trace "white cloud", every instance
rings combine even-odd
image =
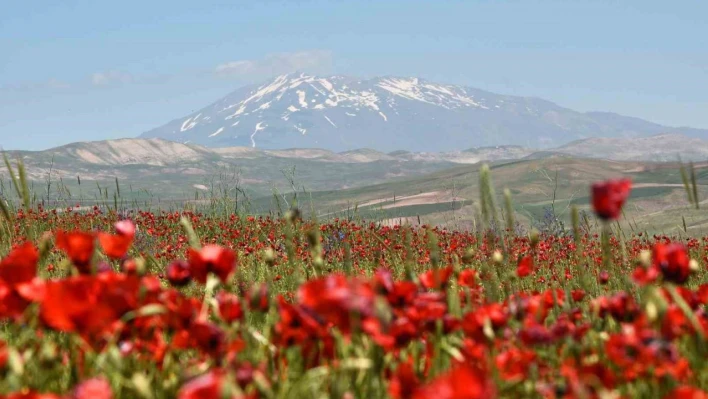
[[[298,52],[269,54],[262,59],[254,60],[240,60],[228,62],[218,65],[215,69],[215,73],[219,76],[227,77],[231,76],[236,77],[270,76],[297,71],[316,72],[322,72],[330,68],[332,60],[332,55],[330,51],[320,50],[310,50]]]
[[[113,84],[123,83],[129,83],[133,81],[133,78],[130,74],[118,71],[107,71],[105,72],[96,72],[91,75],[91,83],[95,86],[105,86]]]

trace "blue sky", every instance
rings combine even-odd
[[[184,1],[180,0],[62,1],[37,0],[4,2],[0,16],[0,144],[5,149],[42,149],[74,141],[132,137],[204,106],[238,87],[296,68],[304,71],[361,76],[393,75],[418,76],[447,83],[463,84],[501,93],[541,97],[580,111],[603,110],[639,117],[665,124],[708,128],[708,2],[698,0],[488,1],[341,0],[319,1]]]

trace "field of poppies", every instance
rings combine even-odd
[[[708,238],[667,237],[623,230],[615,223],[632,191],[630,180],[599,182],[591,187],[594,218],[581,218],[575,211],[571,230],[554,236],[533,230],[520,235],[509,213],[498,212],[488,175],[482,173],[479,231],[451,231],[431,226],[385,226],[354,220],[307,221],[294,208],[281,218],[164,211],[50,210],[26,201],[15,209],[1,200],[0,233],[0,397],[5,398],[439,398],[708,398]]]

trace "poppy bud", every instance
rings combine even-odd
[[[275,264],[276,259],[276,255],[275,251],[271,248],[267,248],[264,252],[264,260],[268,266],[274,266]]]
[[[267,284],[259,284],[254,286],[247,292],[246,297],[249,307],[251,310],[263,312],[267,312],[270,306],[270,302],[268,292],[268,288]]]
[[[652,263],[652,254],[650,250],[642,250],[639,255],[637,260],[642,266],[646,267],[650,267]]]
[[[504,258],[503,254],[498,250],[497,250],[493,253],[492,257],[492,261],[497,264],[501,264],[503,262]]]
[[[285,219],[294,224],[297,221],[301,218],[301,213],[299,209],[297,208],[292,208],[291,210],[287,211],[285,215]]]
[[[48,368],[52,367],[59,358],[57,349],[55,344],[49,341],[45,341],[42,346],[39,355],[39,361],[40,365],[44,368]]]
[[[535,248],[538,244],[540,239],[538,230],[534,228],[529,234],[529,237],[531,248]]]
[[[462,257],[462,262],[466,264],[467,264],[471,263],[474,259],[475,252],[473,248],[468,248],[470,249],[467,249]]]
[[[121,263],[121,271],[126,274],[132,275],[136,275],[141,276],[145,274],[146,265],[144,259],[140,258],[136,259],[127,259]]]
[[[650,301],[646,304],[645,311],[647,316],[649,320],[653,322],[657,320],[659,315],[658,309],[655,303],[651,301]]]
[[[694,259],[691,259],[689,262],[689,270],[692,272],[697,272],[700,270],[700,266],[698,262]]]
[[[608,272],[604,270],[600,272],[598,279],[601,285],[602,284],[607,284],[607,283],[609,280],[610,276]]]

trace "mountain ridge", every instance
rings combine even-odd
[[[391,76],[360,78],[337,75],[321,77],[302,73],[282,75],[262,84],[243,87],[199,110],[142,134],[142,138],[162,138],[185,143],[194,143],[210,147],[224,147],[239,146],[266,149],[305,148],[317,147],[338,152],[368,147],[384,152],[403,150],[417,152],[442,152],[465,148],[513,144],[542,149],[557,147],[575,140],[593,137],[644,137],[667,132],[681,133],[695,137],[708,137],[708,130],[680,127],[668,127],[637,118],[602,111],[578,112],[544,99],[504,95],[466,86],[437,83],[423,78]]]

